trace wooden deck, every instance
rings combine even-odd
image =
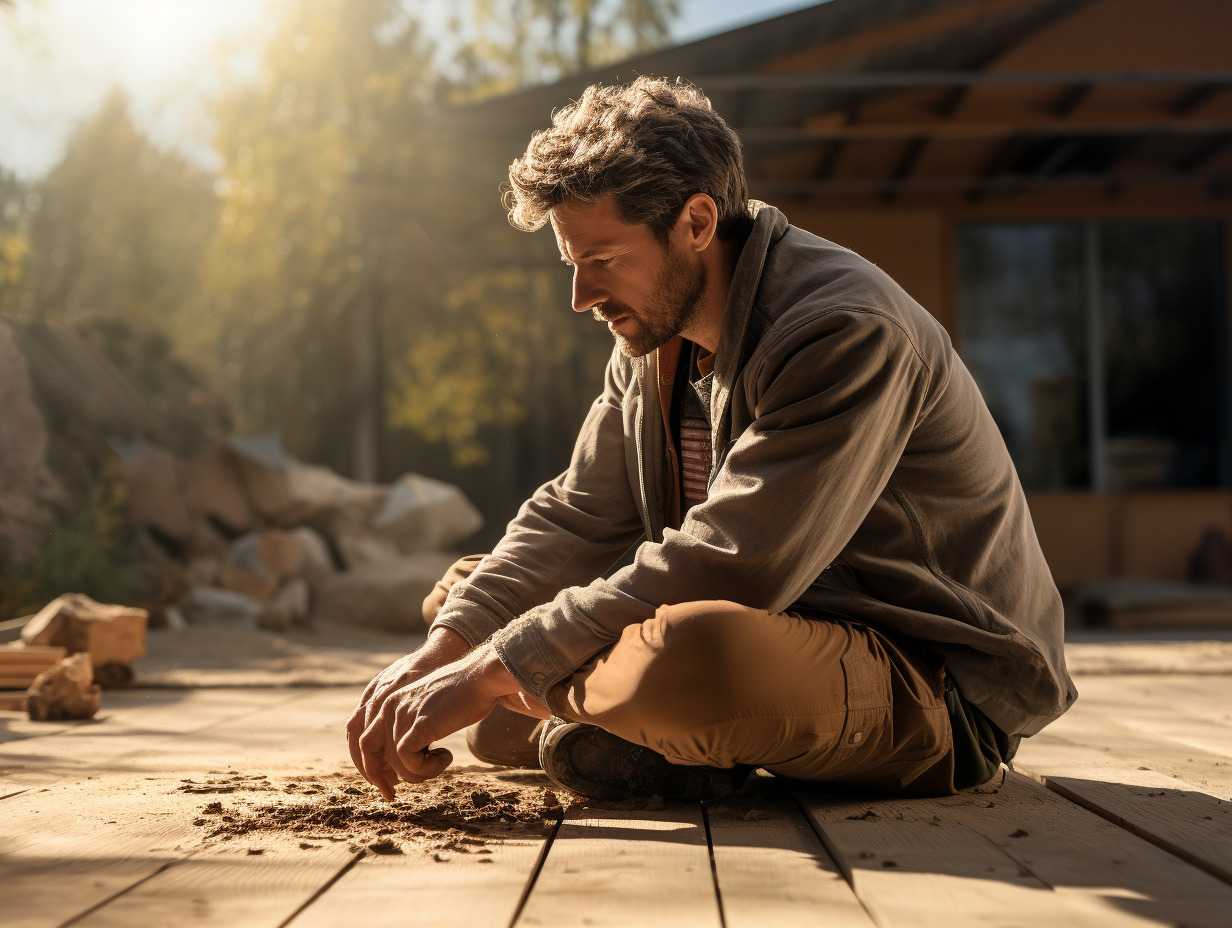
[[[801,789],[767,777],[738,802],[640,807],[544,806],[547,827],[490,821],[479,839],[465,822],[432,819],[396,850],[323,830],[208,837],[221,815],[242,822],[246,808],[373,801],[349,779],[342,724],[361,688],[236,688],[108,692],[100,717],[91,723],[32,723],[16,713],[0,713],[0,922],[8,928],[76,925],[365,926],[420,924],[506,926],[907,926],[1230,926],[1232,917],[1232,676],[1178,675],[1100,675],[1078,680],[1083,699],[1067,717],[1024,746],[1014,770],[998,783],[943,800],[887,801]],[[460,789],[470,790],[475,778],[533,797],[546,795],[534,773],[489,772],[454,739]]]

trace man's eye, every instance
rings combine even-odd
[[[602,258],[594,260],[596,265],[602,268],[606,268],[611,266],[613,259],[611,258]]]

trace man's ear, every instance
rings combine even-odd
[[[690,197],[683,206],[677,224],[686,237],[686,247],[698,253],[705,251],[716,238],[717,234],[718,212],[717,203],[708,195],[701,192]]]

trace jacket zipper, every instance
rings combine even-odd
[[[643,394],[638,406],[636,421],[637,438],[636,445],[639,485],[642,507],[642,519],[647,541],[654,541],[651,527],[646,482],[643,447],[644,433],[643,425],[645,398]]]

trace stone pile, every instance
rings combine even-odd
[[[456,486],[410,473],[388,486],[347,479],[326,468],[297,461],[286,454],[274,435],[217,441],[192,459],[143,442],[116,446],[130,520],[143,536],[155,609],[162,605],[167,624],[230,624],[279,630],[318,622],[349,623],[396,632],[422,628],[421,602],[457,555],[447,549],[482,527],[482,516]]]

